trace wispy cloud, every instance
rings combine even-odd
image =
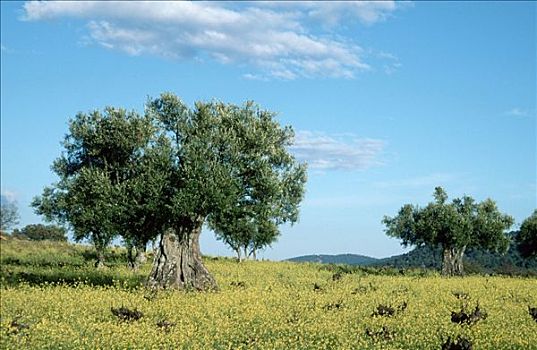
[[[426,187],[443,186],[447,183],[451,182],[459,178],[459,176],[454,174],[442,173],[438,173],[429,175],[413,177],[402,179],[383,181],[374,182],[373,185],[378,188],[388,189],[389,188],[419,188]]]
[[[390,75],[394,73],[401,68],[402,65],[398,57],[393,54],[381,51],[375,54],[375,56],[382,62],[382,66],[384,73]]]
[[[257,74],[247,73],[245,75],[244,73],[242,77],[247,80],[252,80],[265,81],[269,80],[265,77]]]
[[[382,164],[380,157],[385,146],[385,141],[377,139],[365,138],[359,138],[352,134],[346,134],[330,135],[325,133],[306,131],[297,132],[294,145],[290,149],[299,160],[307,162],[310,169],[321,170],[364,170]]]
[[[529,110],[516,107],[513,108],[505,112],[505,114],[509,116],[520,117],[526,117],[531,115],[530,111]]]
[[[14,50],[2,44],[0,46],[2,54],[3,53],[9,54],[14,52]]]
[[[0,201],[1,203],[5,203],[16,202],[17,200],[17,194],[13,191],[5,189],[2,189],[0,195]]]
[[[118,50],[131,55],[154,55],[174,59],[206,59],[215,60],[223,64],[253,65],[261,72],[251,75],[263,78],[269,77],[287,80],[305,77],[353,78],[359,72],[371,69],[371,65],[364,61],[363,49],[352,41],[329,33],[313,34],[311,28],[319,23],[336,23],[353,19],[363,24],[372,25],[389,17],[399,7],[394,1],[350,2],[235,3],[223,2],[127,2],[105,1],[35,2],[25,2],[23,19],[29,21],[50,20],[64,18],[77,18],[87,20],[88,37],[90,41],[109,49]]]
[[[395,10],[405,4],[392,1],[271,1],[267,2],[262,2],[261,5],[266,7],[300,11],[305,15],[308,19],[318,21],[330,26],[334,26],[344,21],[349,22],[357,21],[366,25],[371,25],[385,20],[390,17]]]

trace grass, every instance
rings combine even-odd
[[[0,349],[296,349],[438,349],[450,339],[464,338],[469,340],[475,349],[537,349],[537,324],[528,313],[528,305],[537,306],[537,279],[476,275],[463,278],[444,278],[432,271],[359,268],[334,265],[300,264],[287,262],[249,261],[239,264],[230,258],[206,258],[205,263],[220,285],[220,292],[203,293],[168,291],[151,293],[143,288],[142,284],[150,269],[149,262],[137,274],[127,269],[124,250],[116,249],[108,253],[111,261],[107,269],[94,270],[91,249],[87,247],[45,242],[1,241],[1,284]],[[451,312],[472,311],[477,304],[488,316],[472,325],[451,322]],[[395,310],[391,316],[378,311],[391,308]]]
[[[122,248],[109,248],[106,255],[106,268],[99,270],[95,269],[94,264],[97,256],[91,246],[76,245],[65,242],[37,241],[31,241],[12,239],[2,241],[0,253],[0,279],[2,286],[15,286],[22,283],[30,285],[39,285],[48,283],[77,284],[81,282],[94,286],[110,286],[116,284],[128,285],[132,288],[138,286],[144,282],[150,266],[146,265],[139,271],[135,273],[127,269],[126,250]]]

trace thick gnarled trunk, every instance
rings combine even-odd
[[[449,276],[460,276],[464,275],[463,258],[466,247],[466,245],[460,248],[444,247],[443,252],[442,275]]]
[[[218,289],[216,282],[202,263],[199,241],[202,227],[200,223],[193,229],[167,230],[161,237],[160,243],[156,251],[152,269],[148,281],[148,287],[155,289],[164,288],[169,288],[189,290],[214,290]]]

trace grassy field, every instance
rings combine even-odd
[[[230,259],[206,258],[206,265],[215,276],[221,288],[219,292],[204,293],[167,291],[154,294],[147,291],[141,285],[150,268],[148,263],[136,275],[125,267],[123,250],[117,249],[109,254],[110,267],[98,272],[92,266],[92,252],[90,248],[47,242],[35,243],[4,239],[1,243],[1,290],[0,348],[5,349],[344,349],[440,349],[450,336],[452,340],[460,336],[469,340],[475,349],[537,349],[537,323],[528,312],[528,305],[537,306],[537,280],[528,278],[470,276],[463,278],[442,278],[435,273],[409,272],[402,275],[394,271],[284,262],[247,262],[239,264]],[[478,304],[481,311],[477,322],[460,324],[452,322],[452,312],[472,313]],[[127,312],[122,319],[111,310]]]

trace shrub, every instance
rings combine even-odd
[[[15,238],[33,240],[39,241],[40,240],[65,241],[67,241],[67,238],[65,229],[61,227],[53,225],[32,224],[26,226],[20,230],[15,229],[12,234]]]

